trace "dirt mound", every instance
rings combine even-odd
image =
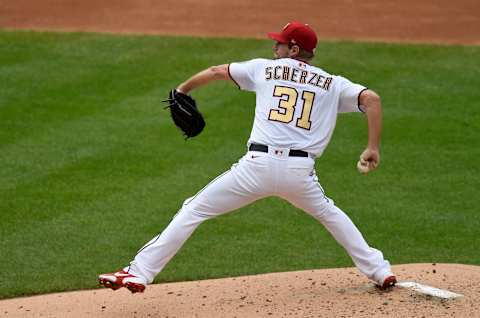
[[[462,298],[445,300],[419,294],[410,290],[397,287],[387,293],[379,290],[354,268],[329,269],[267,274],[232,278],[149,285],[144,294],[131,294],[125,289],[115,291],[103,289],[53,294],[0,301],[0,316],[9,317],[184,317],[306,317],[465,317],[475,317],[479,313],[480,281],[480,266],[474,266],[451,264],[412,264],[392,266],[400,281],[413,281],[462,294]]]

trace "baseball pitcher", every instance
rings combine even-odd
[[[143,292],[145,288],[165,266],[202,222],[242,207],[259,199],[271,196],[281,197],[318,220],[346,250],[359,270],[383,289],[393,286],[396,282],[389,263],[380,251],[369,246],[359,231],[347,215],[328,198],[318,180],[314,167],[315,158],[320,157],[331,139],[338,113],[353,112],[365,112],[368,122],[368,140],[367,147],[360,156],[362,171],[367,172],[378,167],[380,160],[379,150],[381,130],[381,104],[379,96],[373,91],[340,76],[330,74],[320,68],[310,64],[315,52],[318,37],[308,25],[292,21],[279,33],[268,33],[269,37],[275,41],[273,49],[274,59],[255,59],[243,62],[213,66],[194,75],[171,92],[168,100],[173,119],[188,138],[201,132],[205,124],[194,100],[188,94],[193,90],[217,80],[233,81],[239,88],[256,94],[255,116],[246,154],[227,171],[217,177],[196,194],[185,200],[182,206],[166,229],[141,248],[130,265],[117,272],[99,275],[100,285],[114,289],[125,287],[132,292]]]

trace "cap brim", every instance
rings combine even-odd
[[[288,44],[289,42],[288,40],[283,37],[280,33],[269,32],[268,34],[267,32],[268,37],[271,39],[281,43]]]

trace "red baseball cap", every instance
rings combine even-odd
[[[307,24],[302,23],[294,21],[285,25],[281,33],[277,33],[271,32],[267,33],[268,37],[278,42],[285,44],[294,44],[305,50],[313,53],[316,47],[317,43],[317,37],[315,31]]]

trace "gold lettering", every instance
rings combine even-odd
[[[276,66],[274,69],[274,77],[272,77],[276,80],[279,80],[281,78],[279,72],[280,74],[280,68],[281,70],[282,66]]]
[[[321,87],[321,83],[322,85],[324,78],[325,80],[325,77],[321,75],[319,75],[316,84],[315,82],[315,86],[320,87]]]
[[[283,80],[288,80],[290,76],[290,67],[286,66],[283,66],[283,70],[282,77]]]
[[[308,84],[313,85],[315,86],[315,82],[313,81],[317,80],[318,74],[312,72],[311,75],[313,76],[309,79]]]
[[[299,82],[302,84],[305,84],[306,82],[306,78],[308,74],[308,72],[306,71],[302,71],[301,73]]]
[[[271,80],[272,78],[272,67],[266,67],[265,70],[265,79],[267,80]]]
[[[292,72],[291,79],[292,82],[298,82],[297,78],[299,70],[294,68]]]
[[[325,81],[323,87],[322,87],[323,89],[328,91],[330,87],[330,85],[332,81],[332,77],[328,77]]]
[[[322,75],[312,72],[295,68],[290,67],[285,65],[278,65],[274,67],[270,66],[265,68],[265,80],[281,80],[290,81],[295,83],[306,84],[312,85],[328,91],[330,89],[333,79],[332,77],[326,77]]]

